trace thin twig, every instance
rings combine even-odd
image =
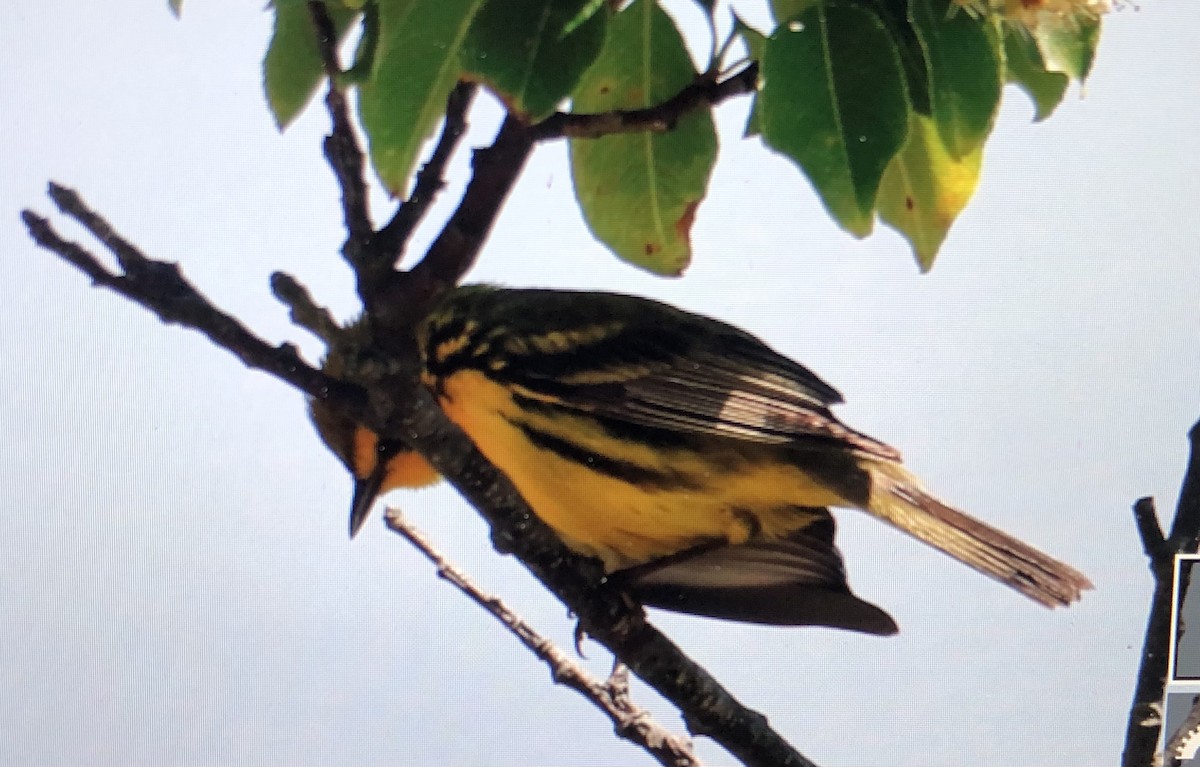
[[[383,415],[370,424],[385,439],[401,439],[429,460],[489,522],[496,549],[513,554],[579,617],[582,628],[680,709],[689,725],[717,741],[745,764],[806,767],[812,764],[773,730],[762,715],[743,706],[709,674],[647,622],[641,609],[605,583],[596,561],[573,555],[544,523],[535,516],[505,476],[496,470],[457,427],[450,423],[425,390],[413,381],[393,380],[372,391],[373,412]],[[456,285],[474,261],[535,144],[533,131],[511,115],[504,121],[492,145],[474,153],[473,174],[457,207],[423,258],[409,273],[392,272],[387,280],[374,283],[364,298],[377,340],[387,351],[401,355],[415,325],[439,296]],[[712,99],[753,87],[756,70],[749,68],[714,93],[698,86],[693,94],[677,98],[663,113],[693,108]],[[545,138],[554,137],[545,125]]]
[[[315,303],[306,287],[289,274],[279,271],[271,274],[270,283],[273,294],[289,308],[291,322],[308,330],[332,348],[344,332],[328,309]]]
[[[421,261],[411,271],[415,278],[428,274],[437,283],[456,284],[474,262],[482,245],[533,147],[530,131],[511,115],[502,124],[492,145],[476,152],[473,162],[474,173],[458,207]]]
[[[528,649],[549,667],[554,681],[579,693],[609,717],[617,735],[645,749],[661,764],[671,767],[701,767],[688,738],[675,735],[657,725],[646,711],[632,703],[629,697],[627,679],[622,680],[616,671],[607,683],[600,681],[571,659],[567,653],[539,633],[498,598],[485,592],[464,573],[447,560],[432,544],[425,535],[406,520],[399,509],[389,508],[385,514],[388,527],[411,543],[437,568],[437,574],[494,617]]]
[[[457,285],[474,263],[503,206],[534,146],[530,130],[517,118],[510,116],[504,120],[492,144],[475,152],[472,161],[473,174],[456,209],[423,257],[410,271],[394,279],[373,296],[371,316],[384,331],[378,335],[385,340],[397,338],[425,315],[436,299]]]
[[[709,736],[748,767],[813,767],[811,763],[770,727],[765,717],[741,704],[729,691],[646,620],[643,610],[605,580],[599,561],[571,553],[546,524],[536,517],[506,477],[491,466],[464,434],[442,414],[426,390],[415,385],[411,389],[394,391],[397,401],[391,403],[401,417],[397,433],[405,434],[408,442],[436,468],[490,524],[494,546],[502,553],[511,553],[579,617],[580,627],[680,710],[692,733]]]
[[[1142,498],[1135,504],[1134,515],[1155,583],[1144,638],[1142,656],[1128,722],[1122,761],[1122,767],[1147,767],[1153,763],[1163,721],[1162,705],[1167,676],[1171,618],[1175,608],[1172,583],[1175,555],[1197,552],[1197,537],[1200,533],[1200,421],[1189,431],[1190,457],[1169,536],[1164,542],[1152,499]],[[1187,589],[1187,579],[1181,575],[1179,601]]]
[[[46,221],[28,213],[25,218],[34,237],[104,285],[157,312],[164,319],[197,329],[250,364],[273,373],[313,396],[332,398],[343,412],[376,431],[383,440],[402,440],[427,458],[489,521],[496,549],[513,553],[580,618],[580,627],[679,708],[691,728],[713,738],[748,766],[811,767],[811,763],[771,729],[764,716],[743,706],[709,674],[648,623],[640,607],[606,581],[598,562],[573,554],[529,508],[510,483],[445,416],[417,380],[411,328],[440,294],[452,288],[472,265],[535,144],[535,132],[516,118],[506,118],[491,146],[474,153],[473,174],[459,205],[425,256],[409,274],[363,261],[373,235],[368,215],[362,172],[363,159],[337,79],[338,68],[331,24],[320,3],[310,2],[330,83],[326,101],[334,126],[324,148],[341,186],[348,237],[342,251],[358,275],[359,291],[383,351],[396,355],[387,378],[370,382],[370,400],[361,387],[341,383],[303,364],[291,348],[274,349],[255,338],[199,295],[170,264],[146,261],[152,271],[176,277],[172,280],[136,278],[132,267],[126,275],[111,275],[83,250],[56,237]],[[753,85],[753,76],[746,72],[741,85],[699,86],[667,103],[656,118],[671,123],[671,116]],[[586,118],[569,118],[562,131],[585,130]],[[543,140],[556,137],[552,121],[541,126]]]
[[[430,157],[417,174],[412,192],[407,200],[399,206],[391,221],[380,230],[372,243],[372,258],[384,260],[391,266],[395,265],[413,232],[428,210],[445,184],[444,178],[446,167],[467,128],[466,116],[479,88],[476,83],[460,82],[451,92],[448,98],[441,134]]]
[[[328,83],[325,104],[331,119],[332,129],[323,144],[324,153],[336,177],[341,190],[344,221],[349,236],[343,248],[343,255],[356,270],[365,258],[362,245],[370,240],[373,230],[369,215],[368,194],[363,172],[364,156],[351,121],[347,100],[340,87],[338,78],[342,74],[337,49],[337,32],[324,4],[319,0],[310,0],[308,6],[317,36],[317,45],[323,61]]]
[[[51,192],[65,214],[77,220],[104,241],[129,267],[126,274],[112,274],[83,248],[58,236],[46,220],[26,210],[23,216],[33,238],[100,284],[156,312],[163,320],[198,330],[254,368],[263,369],[315,397],[328,398],[347,414],[390,440],[401,437],[425,457],[489,520],[496,549],[514,554],[579,617],[582,628],[679,709],[690,726],[716,740],[747,766],[811,767],[811,763],[772,730],[763,716],[744,707],[710,675],[646,621],[641,608],[607,583],[598,561],[575,555],[534,515],[505,476],[490,465],[466,435],[447,419],[415,377],[372,389],[369,409],[363,389],[331,378],[303,363],[291,347],[271,347],[220,311],[183,279],[174,265],[146,258],[68,190],[52,185]]]
[[[592,114],[556,113],[533,126],[531,130],[536,141],[544,141],[562,138],[597,138],[607,135],[636,132],[665,132],[673,129],[681,117],[700,107],[716,105],[729,98],[754,91],[757,87],[758,63],[753,61],[740,71],[721,81],[702,76],[665,102],[644,109],[615,111]]]
[[[1200,537],[1200,454],[1200,422],[1196,422],[1189,431],[1188,435],[1191,447],[1189,462],[1181,488],[1175,518],[1171,527],[1168,544],[1174,551],[1182,553],[1195,553]]]
[[[1135,520],[1142,543],[1144,552],[1152,564],[1162,562],[1170,559],[1172,554],[1160,526],[1153,498],[1145,497],[1135,502],[1133,509]]]
[[[533,126],[527,126],[514,116],[508,115],[491,146],[476,152],[472,164],[474,173],[457,208],[422,259],[405,275],[381,286],[383,291],[372,296],[372,317],[387,331],[379,335],[384,338],[396,338],[426,312],[436,298],[457,284],[473,264],[507,197],[537,142],[566,137],[595,137],[622,132],[670,129],[684,115],[694,110],[755,89],[757,82],[757,63],[753,63],[721,82],[701,77],[664,103],[646,109],[584,115],[558,113]]]
[[[362,412],[366,403],[365,393],[359,387],[341,382],[306,364],[289,343],[274,347],[253,334],[235,318],[220,311],[186,280],[176,264],[150,259],[116,232],[105,219],[90,209],[74,191],[51,182],[48,193],[62,213],[84,225],[116,258],[124,273],[111,272],[85,248],[60,236],[46,219],[28,210],[22,211],[22,218],[35,242],[85,273],[95,285],[110,289],[156,313],[162,321],[200,331],[219,347],[230,351],[249,367],[272,374],[314,397],[333,398],[348,412]]]

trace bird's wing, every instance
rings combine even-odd
[[[811,625],[831,627],[879,635],[892,635],[898,630],[894,621],[884,610],[853,595],[847,584],[841,558],[833,542],[834,523],[826,509],[811,509],[822,515],[817,522],[783,540],[757,540],[738,545],[703,546],[612,575],[617,584],[627,589],[644,604],[676,612],[771,625]]]
[[[719,321],[690,314],[656,302],[623,296],[610,307],[605,306],[605,294],[538,292],[539,303],[529,306],[528,315],[571,317],[573,325],[525,327],[512,319],[521,313],[509,306],[504,310],[505,321],[476,336],[487,340],[486,353],[477,355],[474,363],[492,378],[513,387],[522,396],[607,420],[676,432],[721,436],[771,444],[823,444],[858,451],[890,460],[900,459],[897,450],[840,423],[828,407],[841,401],[840,394],[805,367],[778,354],[752,335]],[[558,312],[547,311],[546,302],[573,302]],[[473,352],[456,345],[448,345],[460,356]]]

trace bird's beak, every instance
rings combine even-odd
[[[374,471],[366,479],[356,479],[349,522],[349,531],[351,539],[355,537],[368,517],[381,488],[386,472],[385,463],[381,461]]]

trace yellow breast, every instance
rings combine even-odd
[[[780,450],[752,443],[714,438],[700,448],[659,449],[606,433],[598,422],[588,417],[519,407],[510,389],[491,380],[478,371],[466,370],[442,379],[439,402],[445,413],[467,433],[483,454],[509,477],[531,507],[575,551],[600,558],[610,571],[636,565],[710,541],[742,542],[754,535],[782,536],[809,523],[812,518],[795,507],[837,505],[842,499],[778,457]]]

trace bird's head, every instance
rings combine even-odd
[[[309,401],[310,416],[322,441],[350,472],[355,482],[349,522],[350,536],[354,537],[366,520],[375,501],[380,495],[397,488],[415,488],[430,485],[438,480],[439,474],[423,457],[401,442],[379,438],[376,432],[332,406],[328,401],[314,398]],[[380,364],[370,351],[369,330],[365,322],[359,321],[330,332],[332,342],[321,367],[328,375],[344,380],[372,380],[372,376],[363,373]]]
[[[376,499],[381,495],[397,488],[415,488],[430,485],[439,479],[438,473],[423,457],[401,443],[380,439],[372,430],[348,418],[321,400],[313,400],[310,404],[310,414],[319,436],[354,477],[354,489],[349,522],[350,536],[355,536],[366,520]]]

